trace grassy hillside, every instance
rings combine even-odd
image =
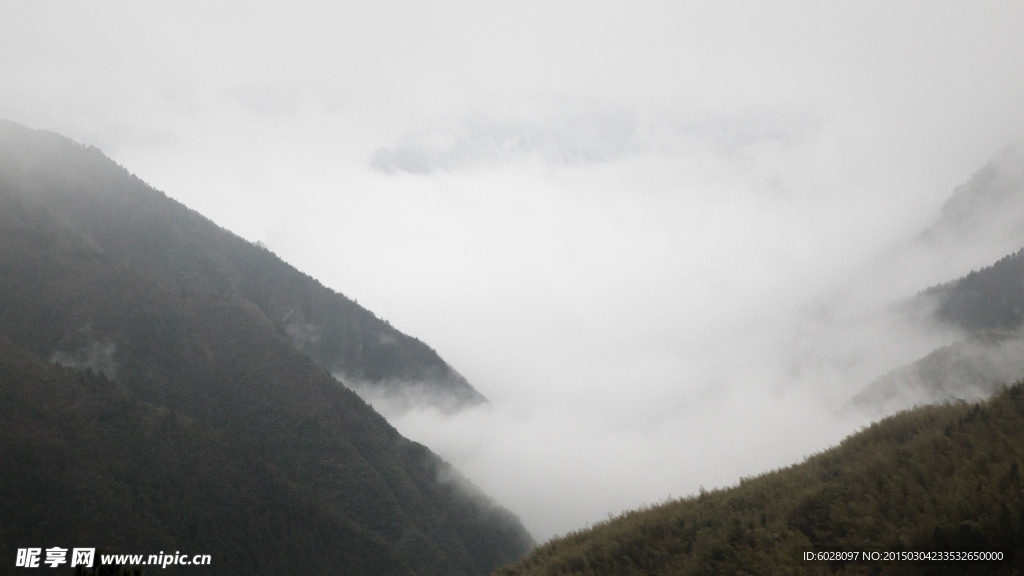
[[[926,406],[890,417],[844,440],[841,444],[789,468],[742,480],[738,486],[638,510],[545,544],[520,563],[500,569],[495,574],[502,576],[527,575],[901,574],[1018,574],[1024,567],[1024,484],[1020,475],[1024,460],[1024,386],[1021,382],[983,403]],[[841,549],[889,551],[960,550],[1001,551],[1006,559],[1001,563],[923,563],[878,561],[823,564],[804,563],[800,557],[805,550],[824,551]]]
[[[533,542],[516,517],[486,498],[440,458],[402,436],[295,343],[288,314],[317,314],[322,306],[349,309],[352,333],[371,340],[384,333],[390,344],[364,342],[348,369],[368,374],[400,375],[437,356],[423,344],[404,346],[398,332],[259,249],[227,233],[142,183],[97,152],[59,137],[0,125],[0,493],[0,557],[12,567],[16,547],[87,545],[132,554],[191,549],[215,557],[210,574],[342,573],[351,574],[482,574],[527,552]],[[337,346],[349,344],[340,328]]]

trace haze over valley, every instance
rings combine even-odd
[[[693,495],[799,462],[887,415],[924,402],[982,398],[1020,378],[1020,264],[1024,230],[1024,4],[891,1],[887,4],[719,2],[532,2],[496,5],[450,0],[435,3],[181,2],[159,7],[124,1],[29,3],[0,0],[0,118],[13,133],[77,142],[107,175],[106,157],[124,168],[115,181],[133,191],[154,189],[181,204],[143,213],[121,204],[123,220],[54,199],[34,213],[52,229],[61,258],[80,248],[143,293],[193,322],[227,293],[226,309],[265,332],[255,340],[294,362],[303,381],[334,403],[354,398],[328,384],[340,381],[387,419],[386,425],[355,409],[375,440],[396,432],[439,456],[478,490],[500,522],[480,521],[514,543],[452,561],[467,573],[483,573],[530,547],[647,504]],[[0,334],[4,358],[44,380],[69,383],[88,369],[129,390],[118,402],[142,414],[133,424],[155,437],[161,411],[149,385],[175,381],[170,368],[155,380],[127,360],[129,320],[84,321],[103,307],[84,308],[72,318],[50,318],[60,337],[31,331]],[[381,547],[395,573],[415,570],[406,558],[422,545],[434,567],[449,561],[440,551],[466,534],[441,522],[452,501],[401,498],[449,484],[419,477],[409,447],[373,464],[398,498],[390,526],[356,531]],[[73,199],[80,174],[65,156],[34,156],[11,136],[5,174],[49,174],[49,184]],[[188,396],[183,447],[205,442],[226,454],[249,424],[225,431]],[[280,446],[256,474],[270,485],[317,490],[329,475],[303,477]],[[148,224],[182,220],[149,245],[112,232],[131,215]],[[221,346],[205,331],[193,348],[173,349],[205,375],[202,346]],[[342,507],[315,507],[333,534],[351,534]],[[88,279],[91,296],[107,298],[96,275],[70,257],[58,261]],[[312,409],[298,400],[281,429],[300,426]],[[416,538],[403,536],[404,506],[415,507]],[[20,242],[34,233],[11,215],[7,232]],[[307,497],[281,488],[283,510]],[[13,308],[11,326],[33,325]],[[29,198],[36,183],[12,179]],[[153,538],[190,529],[184,521]],[[455,495],[455,510],[478,500]],[[188,343],[175,332],[159,342]]]

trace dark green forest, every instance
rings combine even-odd
[[[428,347],[281,262],[269,252],[234,236],[148,186],[95,150],[55,135],[1,123],[0,132],[0,452],[0,558],[11,567],[17,547],[86,546],[117,553],[154,553],[168,549],[212,555],[210,569],[190,568],[188,574],[483,574],[526,553],[534,543],[516,517],[487,498],[448,464],[419,444],[408,441],[330,373],[340,368],[367,378],[432,378],[473,398],[479,395]],[[304,346],[293,336],[297,321],[320,334]]]
[[[46,546],[98,546],[107,551],[130,553],[162,550],[172,546],[182,550],[211,551],[216,560],[209,573],[289,573],[291,567],[304,571],[328,571],[338,566],[351,573],[405,573],[394,552],[371,531],[322,511],[310,490],[297,489],[281,470],[267,463],[253,447],[231,438],[232,433],[176,412],[142,402],[100,374],[45,364],[5,338],[0,339],[0,381],[4,382],[0,410],[5,432],[0,436],[0,503],[4,520],[0,533],[0,555],[10,567],[17,547]]]
[[[973,272],[958,280],[931,288],[924,292],[924,297],[936,299],[937,307],[934,313],[938,319],[970,331],[989,330],[1012,330],[1020,328],[1024,322],[1024,248],[1004,257],[992,265]]]
[[[899,574],[944,575],[1019,574],[1024,568],[1024,487],[1020,473],[1024,462],[1024,383],[1019,383],[986,402],[923,406],[879,421],[832,448],[791,467],[741,480],[738,485],[640,509],[543,545],[522,562],[498,570],[495,575],[626,575]],[[832,550],[917,551],[988,551],[1004,553],[1004,562],[891,562],[803,563],[802,552]]]

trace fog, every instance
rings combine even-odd
[[[97,146],[150,184],[249,240],[262,242],[281,257],[433,347],[492,402],[454,416],[375,403],[403,433],[437,451],[522,519],[539,541],[643,504],[726,485],[823,450],[866,422],[835,412],[873,378],[959,336],[906,323],[887,307],[932,284],[964,274],[1021,247],[1003,235],[939,257],[913,244],[957,186],[1024,132],[1024,4],[891,1],[885,4],[794,2],[774,7],[761,2],[522,2],[504,5],[452,1],[363,3],[177,2],[172,6],[123,1],[29,3],[0,0],[0,116]]]

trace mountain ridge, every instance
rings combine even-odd
[[[8,183],[30,178],[32,186],[47,185],[51,203],[61,203],[72,209],[61,224],[78,232],[82,250],[100,250],[127,268],[137,269],[186,289],[237,294],[254,303],[287,333],[297,347],[339,378],[358,380],[361,384],[401,394],[404,387],[430,390],[423,398],[451,411],[487,400],[429,346],[397,330],[371,312],[276,257],[269,250],[242,239],[154,189],[122,167],[110,171],[111,162],[96,148],[77,144],[56,134],[31,131],[8,121],[0,124],[0,142]],[[76,172],[75,191],[68,190],[67,177],[56,167],[37,166],[40,153],[64,155],[65,168]]]
[[[348,302],[257,247],[229,233],[147,185],[94,149],[56,135],[0,123],[0,366],[4,429],[20,429],[0,452],[0,484],[5,516],[25,521],[0,525],[0,542],[34,546],[94,545],[134,553],[179,548],[214,555],[215,566],[187,573],[242,574],[288,572],[289,565],[320,573],[340,566],[354,574],[481,574],[530,550],[533,540],[514,514],[491,501],[453,467],[421,445],[406,439],[295,342],[276,311],[307,302]],[[405,355],[369,342],[376,355],[362,355],[367,373],[397,374],[445,364],[422,342]],[[368,335],[398,333],[352,302],[355,329],[368,326]],[[286,289],[291,282],[300,285],[298,297]],[[75,542],[51,541],[61,533]]]
[[[1006,251],[1015,246],[1020,246],[1020,238],[1024,237],[1024,140],[1019,140],[1006,145],[963,183],[955,187],[953,193],[942,205],[935,221],[917,236],[916,242],[944,247],[967,241],[971,243],[985,246],[993,244],[1002,245],[1001,251]]]
[[[1019,377],[1024,370],[1024,248],[960,278],[924,289],[900,307],[900,313],[915,318],[918,325],[933,323],[958,331],[961,335],[955,342],[932,351],[924,356],[879,376],[850,399],[845,408],[880,415],[911,407],[916,404],[957,400],[976,400],[984,398]]]

